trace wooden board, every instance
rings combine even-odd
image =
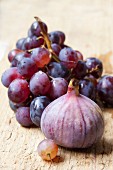
[[[0,0],[0,76],[5,69],[9,67],[9,64],[7,58],[8,51],[15,47],[16,40],[27,35],[27,31],[31,24],[34,20],[33,16],[38,16],[44,20],[48,25],[49,31],[58,30],[63,30],[66,34],[66,43],[74,48],[79,50],[87,57],[108,53],[108,56],[104,55],[100,55],[105,67],[105,72],[113,73],[113,58],[112,54],[113,48],[113,0],[96,0],[92,1],[88,0],[64,0],[60,1],[50,0],[21,0]],[[15,115],[14,114],[9,107],[7,93],[7,89],[3,87],[1,83],[0,84],[0,149],[0,170],[65,170],[113,170],[113,109],[104,109],[103,113],[105,121],[105,130],[104,135],[101,141],[97,144],[91,148],[82,150],[71,150],[60,148],[59,149],[58,157],[54,161],[53,163],[43,161],[38,155],[36,149],[38,144],[44,137],[39,128],[32,128],[28,129],[20,127],[15,119]]]

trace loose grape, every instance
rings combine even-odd
[[[23,103],[21,102],[27,101],[25,100],[29,97],[30,91],[28,86],[28,82],[25,80],[20,79],[16,79],[14,80],[13,80],[9,86],[8,91],[8,96],[11,101],[15,103]]]
[[[37,97],[31,102],[30,107],[30,116],[32,121],[36,126],[40,127],[40,122],[42,113],[47,105],[51,103],[49,102],[51,102],[49,98],[45,96],[41,96]]]
[[[41,47],[33,49],[31,56],[32,59],[36,62],[37,66],[37,67],[42,68],[50,62],[50,55],[49,51],[45,48],[42,48]]]
[[[28,107],[21,107],[17,109],[16,114],[16,120],[19,121],[17,122],[23,126],[28,127],[34,124],[33,123],[31,120],[30,115],[30,108]]]
[[[18,71],[17,67],[12,67],[8,69],[2,74],[2,75],[1,79],[2,83],[5,87],[9,87],[10,83],[14,80],[18,78],[22,79],[22,76]]]
[[[40,71],[36,73],[35,73],[31,79],[30,82],[29,87],[30,85],[30,90],[35,96],[42,95],[46,95],[49,90],[50,86],[50,81],[48,77],[44,72]]]
[[[45,139],[41,142],[40,142],[37,149],[38,149],[38,153],[39,155],[42,159],[50,161],[51,160],[55,158],[58,152],[58,147],[54,142],[53,140],[49,139]]]

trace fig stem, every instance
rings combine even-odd
[[[68,88],[68,92],[72,92],[70,91],[75,90],[75,93],[78,97],[79,93],[79,89],[78,80],[77,80],[74,78],[72,78],[69,83]]]
[[[51,46],[51,42],[47,33],[44,28],[43,24],[40,18],[38,17],[34,17],[39,24],[41,29],[41,31],[44,37],[44,39],[48,48],[48,50],[54,55],[51,55],[51,59],[52,57],[56,62],[60,62],[60,61],[57,56],[54,52]]]

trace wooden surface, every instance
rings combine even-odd
[[[5,69],[9,67],[9,64],[7,58],[8,51],[15,47],[16,40],[22,37],[26,36],[28,28],[34,20],[34,16],[38,16],[44,20],[48,25],[49,31],[58,30],[63,30],[66,34],[66,43],[74,48],[79,50],[83,53],[85,57],[102,54],[104,54],[99,57],[103,60],[105,68],[105,72],[113,73],[113,58],[112,54],[113,48],[113,0],[93,0],[95,1],[87,0],[64,0],[60,1],[50,0],[0,0],[0,76]],[[69,170],[113,170],[113,109],[104,109],[105,129],[104,135],[101,141],[97,144],[91,148],[84,150],[71,150],[60,148],[59,149],[58,157],[54,161],[53,163],[43,161],[37,154],[36,149],[38,144],[44,137],[39,128],[31,128],[29,129],[23,128],[16,122],[14,113],[10,109],[8,104],[7,89],[3,87],[0,82],[0,170]],[[103,55],[107,53],[109,55]]]

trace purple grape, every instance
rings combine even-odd
[[[23,48],[26,50],[29,50],[34,48],[39,47],[44,44],[44,39],[42,38],[37,39],[37,37],[35,36],[31,37],[27,37],[24,42],[23,44]]]
[[[96,89],[94,85],[91,81],[87,79],[82,79],[84,80],[80,80],[79,83],[79,90],[80,94],[81,94],[95,101],[96,97]]]
[[[16,79],[18,78],[22,79],[22,76],[18,71],[17,67],[12,67],[8,69],[2,74],[1,80],[3,85],[8,88],[11,82]]]
[[[101,101],[102,101],[108,104],[113,105],[113,76],[108,75],[104,75],[99,81],[97,85],[97,89],[98,95]]]
[[[63,32],[59,31],[52,31],[54,32],[50,32],[49,34],[49,38],[53,44],[54,43],[61,45],[64,43],[65,39],[65,34]]]
[[[33,123],[31,120],[30,115],[30,108],[28,107],[21,107],[17,109],[16,114],[16,120],[19,121],[17,122],[23,126],[28,127],[29,127],[34,124]]]
[[[58,56],[60,51],[61,51],[61,49],[60,45],[53,43],[55,44],[51,44],[53,50],[56,55]]]
[[[80,60],[80,62],[79,60],[75,68],[73,69],[72,73],[73,77],[77,79],[81,79],[85,77],[87,75],[88,71],[87,67],[84,61]]]
[[[27,52],[22,52],[18,54],[14,57],[14,58],[11,63],[12,65],[10,66],[14,67],[17,67],[18,64],[24,57],[29,58],[31,54]]]
[[[18,40],[16,44],[17,49],[24,50],[23,48],[23,44],[26,38],[22,38]]]
[[[69,73],[68,69],[63,65],[60,63],[55,62],[51,62],[48,66],[48,75],[50,75],[50,76],[55,78],[60,77],[64,78],[68,77]]]
[[[26,100],[29,96],[30,95],[30,91],[28,86],[28,82],[25,80],[19,79],[15,79],[14,82],[13,80],[9,86],[8,91],[8,96],[11,101],[15,103],[21,103],[25,101],[26,101]]]
[[[77,64],[78,60],[78,58],[76,52],[77,51],[75,51],[71,48],[64,48],[60,51],[59,56],[60,61],[61,59],[62,64],[66,66],[68,69],[75,68]]]
[[[35,73],[31,79],[30,82],[29,87],[30,85],[30,90],[35,96],[42,95],[46,95],[49,90],[50,86],[50,81],[47,75],[45,75],[47,74],[41,71],[40,71],[36,73]]]
[[[91,74],[96,78],[97,78],[101,77],[103,70],[103,66],[102,62],[98,59],[93,57],[94,58],[87,58],[86,61],[86,65],[88,69],[90,74]]]
[[[78,60],[83,60],[83,56],[81,52],[76,50],[76,55],[77,53]]]
[[[10,51],[8,55],[8,58],[9,62],[13,62],[12,61],[15,57],[16,55],[24,51],[20,50],[21,49],[14,49]]]
[[[31,32],[31,29],[29,29],[28,32],[28,37],[32,37],[31,38],[35,35]]]
[[[37,97],[31,102],[30,109],[30,116],[32,121],[36,126],[40,127],[40,122],[42,113],[46,107],[46,106],[50,104],[50,102],[51,102],[49,98],[45,96],[39,96],[41,97]]]
[[[49,91],[49,95],[52,100],[53,100],[63,95],[67,92],[68,84],[68,82],[63,78],[59,78],[61,77],[57,78],[53,78],[53,80],[51,82],[51,86]]]
[[[19,62],[17,67],[20,74],[27,79],[30,79],[33,75],[33,74],[37,72],[38,70],[36,63],[30,58],[24,58]]]
[[[30,27],[31,31],[31,33],[36,36],[39,37],[41,35],[41,31],[39,23],[36,21],[31,25],[31,29]],[[44,22],[43,24],[44,28],[47,33],[47,29],[48,29],[46,24]]]

